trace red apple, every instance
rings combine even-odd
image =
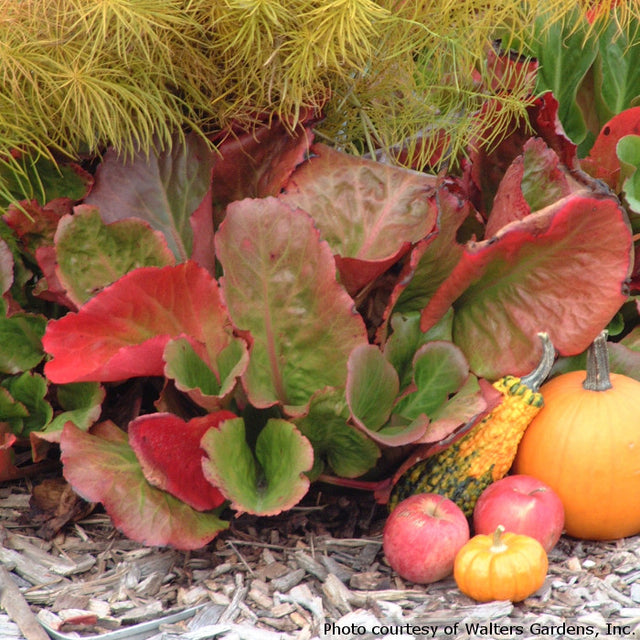
[[[388,518],[383,531],[383,549],[390,566],[403,578],[415,583],[430,583],[435,582],[451,574],[456,554],[469,538],[469,528],[467,520],[461,509],[451,500],[440,495],[424,493],[411,496],[398,504]]]
[[[523,475],[511,475],[493,483],[482,493],[475,506],[473,517],[475,534],[492,534],[501,523],[507,531],[530,536],[538,540],[548,553],[555,545],[562,532],[564,524],[564,508],[558,495],[548,486],[534,477]]]

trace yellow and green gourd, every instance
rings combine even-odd
[[[520,441],[527,427],[543,406],[543,396],[537,391],[547,377],[554,362],[555,351],[547,334],[540,333],[544,351],[540,363],[533,372],[522,378],[508,375],[501,378],[492,385],[505,396],[500,405],[478,423],[463,437],[447,448],[416,463],[402,475],[392,489],[388,505],[391,512],[399,502],[412,495],[422,493],[437,493],[454,501],[467,516],[471,516],[477,499],[487,486],[505,476],[511,467]]]

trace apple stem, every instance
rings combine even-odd
[[[502,525],[498,525],[493,535],[492,540],[492,545],[490,549],[491,552],[498,553],[502,552],[508,549],[507,545],[503,541],[502,537],[505,531],[505,527]]]

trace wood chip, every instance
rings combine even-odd
[[[270,584],[274,590],[283,593],[287,593],[304,579],[306,572],[304,569],[296,569],[278,578],[272,580]]]
[[[20,591],[13,581],[9,572],[4,566],[0,566],[0,605],[16,623],[26,640],[49,640],[48,634],[43,630]]]
[[[338,577],[330,573],[327,577],[322,585],[322,592],[326,597],[329,603],[337,609],[341,615],[348,613],[353,610],[349,602],[353,599],[350,591]]]

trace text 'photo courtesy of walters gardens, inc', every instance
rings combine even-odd
[[[553,638],[557,640],[566,639],[601,638],[631,638],[634,625],[607,623],[604,630],[593,625],[576,623],[547,624],[537,623],[520,624],[488,622],[457,622],[449,625],[424,623],[382,624],[341,624],[326,622],[323,629],[324,637],[328,640],[367,638],[375,637],[384,639],[399,638],[406,640],[413,638],[420,640],[430,638],[489,638],[493,640],[519,638]]]

